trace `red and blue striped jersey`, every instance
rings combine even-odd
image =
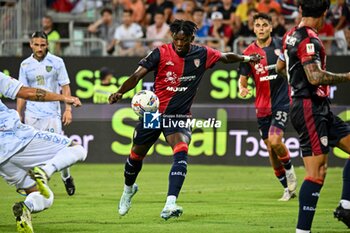
[[[249,77],[253,77],[256,85],[256,97],[255,104],[257,117],[263,117],[270,116],[274,111],[288,109],[290,104],[288,83],[286,79],[276,73],[275,69],[275,65],[281,52],[281,39],[273,38],[269,46],[262,48],[260,47],[254,42],[247,47],[243,52],[244,55],[258,54],[263,57],[260,62],[255,64],[251,63],[240,63],[240,74]]]
[[[189,52],[183,57],[179,56],[174,49],[173,44],[165,44],[155,49],[147,56],[139,62],[139,65],[149,70],[154,70],[154,90],[160,101],[159,112],[166,114],[189,114],[191,106],[201,80],[205,71],[215,65],[215,64],[222,56],[220,51],[205,46],[191,45]]]

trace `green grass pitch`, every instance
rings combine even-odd
[[[66,193],[59,174],[55,174],[51,180],[50,185],[55,194],[55,201],[53,206],[49,209],[37,214],[33,214],[33,225],[36,233],[76,233],[80,232],[121,233],[144,233],[148,232],[157,233],[169,232],[184,233],[263,233],[267,232],[284,233],[295,232],[298,209],[298,199],[296,198],[288,202],[278,202],[283,190],[273,173],[272,169],[268,167],[207,166],[201,165],[189,165],[187,177],[177,203],[184,208],[184,214],[179,218],[165,221],[159,217],[165,201],[170,164],[162,165],[145,164],[137,182],[140,189],[133,199],[132,207],[126,216],[120,217],[117,211],[117,207],[123,186],[123,164],[104,165],[86,164],[78,164],[71,169],[77,188],[76,194],[70,198]],[[327,178],[322,191],[313,225],[313,233],[350,232],[343,223],[339,222],[333,218],[333,209],[337,206],[341,192],[342,168],[329,168]],[[0,233],[16,232],[14,219],[11,209],[14,202],[24,200],[21,196],[16,193],[14,188],[9,186],[1,179],[0,184]],[[303,168],[296,168],[299,184],[299,188],[305,174]]]

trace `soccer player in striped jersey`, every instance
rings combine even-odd
[[[284,188],[283,196],[278,200],[283,201],[287,201],[294,197],[297,186],[297,182],[295,172],[290,157],[289,152],[282,140],[287,123],[290,104],[288,92],[288,81],[276,73],[275,69],[275,65],[281,50],[281,39],[271,37],[272,27],[272,22],[271,17],[263,13],[259,13],[254,16],[254,29],[257,39],[246,48],[243,53],[245,55],[258,54],[263,57],[257,64],[241,63],[240,68],[239,90],[242,97],[246,97],[252,90],[248,89],[248,78],[253,76],[256,87],[256,97],[255,104],[259,130],[262,138],[266,144],[269,155],[270,162],[274,170],[276,176]]]
[[[62,88],[62,94],[67,96],[71,94],[69,85],[70,81],[68,75],[64,62],[62,59],[52,54],[48,50],[48,39],[46,34],[41,31],[32,33],[30,44],[33,54],[21,63],[19,74],[19,81],[23,83],[26,86],[40,88],[59,94]],[[65,106],[65,110],[61,117],[61,109],[59,101],[47,102],[38,102],[28,101],[18,98],[17,101],[17,110],[25,124],[28,124],[39,130],[48,131],[54,133],[62,134],[62,121],[65,126],[70,124],[72,120],[71,106],[67,104]],[[68,195],[74,195],[75,191],[75,187],[72,176],[70,174],[69,168],[66,168],[61,171],[61,176],[66,188]],[[24,113],[24,120],[23,117],[23,111]]]
[[[159,111],[161,114],[174,115],[190,115],[190,108],[202,77],[205,71],[214,66],[216,62],[231,63],[244,61],[249,62],[257,62],[261,58],[257,55],[243,56],[232,53],[221,53],[220,51],[204,46],[200,46],[192,44],[197,27],[193,22],[182,20],[175,20],[170,26],[173,42],[159,47],[154,50],[147,56],[139,62],[139,66],[136,70],[124,83],[117,92],[111,95],[109,99],[111,104],[116,102],[122,98],[123,94],[135,87],[139,81],[149,72],[154,70],[154,90],[160,101]],[[176,202],[187,172],[187,157],[188,147],[191,137],[191,131],[189,128],[177,126],[166,128],[161,126],[161,129],[151,129],[143,128],[143,124],[140,122],[135,129],[132,148],[129,156],[125,164],[125,170],[124,174],[125,180],[124,191],[119,203],[119,214],[123,216],[127,213],[131,206],[131,199],[138,189],[135,181],[142,166],[142,162],[148,151],[162,132],[173,151],[173,164],[169,176],[169,183],[166,203],[161,213],[161,218],[166,219],[180,216],[183,211],[182,207],[178,206]]]
[[[350,81],[350,73],[334,73],[326,71],[326,57],[325,48],[318,36],[318,32],[322,27],[330,4],[330,0],[300,0],[299,3],[302,13],[302,18],[300,23],[285,34],[283,40],[283,48],[284,60],[279,59],[277,63],[277,68],[278,72],[287,76],[292,89],[291,121],[299,136],[303,160],[305,167],[306,175],[299,191],[299,212],[296,233],[310,233],[317,204],[327,171],[327,163],[330,147],[337,147],[349,154],[350,152],[350,126],[338,117],[334,115],[330,109],[329,92],[329,85]],[[334,212],[334,217],[343,222],[350,228],[350,160],[347,158],[343,172],[343,186],[340,203]]]

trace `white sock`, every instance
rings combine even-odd
[[[52,206],[54,198],[54,194],[53,193],[49,188],[50,196],[48,199],[41,195],[39,191],[36,191],[29,194],[26,198],[24,202],[30,211],[31,212],[36,213],[34,212],[39,212]]]
[[[52,177],[51,176],[55,171],[59,171],[65,168],[69,167],[79,161],[83,161],[85,160],[87,155],[87,151],[80,145],[76,145],[74,146],[66,147],[61,150],[50,160],[41,168],[47,173],[48,177]]]
[[[177,200],[176,196],[172,195],[168,195],[170,196],[167,196],[166,205],[174,205],[176,202],[176,198]]]
[[[341,206],[345,209],[350,209],[350,201],[348,200],[344,200],[343,198],[340,202]]]
[[[310,233],[310,230],[304,230],[296,229],[296,233]]]
[[[66,168],[61,170],[61,177],[64,181],[68,179],[70,176],[70,171],[69,167]]]
[[[124,185],[124,192],[129,193],[133,192],[132,191],[132,189],[133,185],[130,186]]]

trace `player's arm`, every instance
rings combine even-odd
[[[248,88],[248,77],[244,75],[240,75],[239,82],[239,94],[243,97],[245,98],[249,93],[250,95],[251,89]]]
[[[20,119],[23,123],[23,114],[26,101],[26,100],[21,98],[17,98],[17,99],[16,103],[17,101],[16,108],[18,113],[20,117]]]
[[[281,75],[281,76],[286,78],[287,77],[286,62],[280,59],[277,59],[277,61],[276,65],[275,70],[277,74]]]
[[[350,81],[350,73],[334,73],[326,71],[321,68],[320,62],[316,61],[314,62],[308,63],[303,65],[303,67],[309,82],[313,85],[329,85]]]
[[[72,110],[71,105],[70,105],[66,103],[65,106],[65,110],[63,114],[62,115],[62,121],[65,126],[70,124],[72,121]],[[67,84],[62,86],[62,94],[65,96],[71,96],[71,90],[69,84]]]
[[[81,102],[80,102],[79,98],[71,96],[66,96],[46,91],[42,89],[36,88],[26,87],[22,86],[18,92],[16,96],[18,98],[22,98],[27,100],[36,101],[41,101],[45,102],[50,101],[60,101],[74,106],[77,107],[81,106]]]
[[[114,93],[109,96],[109,103],[111,104],[115,103],[121,99],[123,94],[133,89],[144,76],[148,73],[148,69],[142,66],[139,66],[136,70],[122,85],[117,92]]]
[[[241,55],[230,52],[226,53],[222,53],[222,55],[220,59],[218,60],[226,64],[228,63],[245,62],[258,62],[260,61],[262,57],[258,54],[252,54],[248,56],[244,55]]]

